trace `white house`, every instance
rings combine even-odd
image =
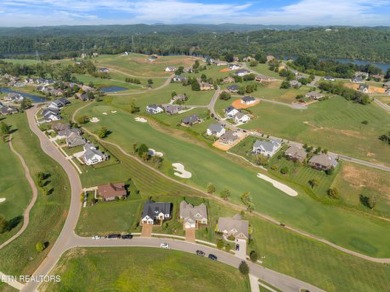
[[[234,118],[234,117],[238,112],[239,114],[239,110],[233,107],[234,106],[229,106],[229,107],[225,109],[225,113],[226,117],[230,118]]]
[[[236,76],[242,77],[250,74],[250,71],[249,71],[245,69],[239,69],[241,70],[237,70],[235,73]]]
[[[244,114],[240,112],[238,112],[234,117],[235,124],[236,123],[245,123],[249,121],[250,121],[250,116],[248,114]]]
[[[230,64],[229,67],[230,70],[237,70],[241,68],[241,66],[237,64]]]
[[[281,143],[275,140],[265,141],[267,140],[256,140],[256,141],[253,146],[252,152],[257,154],[261,154],[268,157],[272,157],[281,147],[282,146]]]
[[[225,132],[225,128],[220,124],[212,124],[208,127],[207,131],[207,135],[212,136],[216,136],[218,138],[224,134]]]
[[[106,155],[105,155],[94,146],[94,145],[88,143],[83,146],[85,152],[84,153],[82,156],[82,158],[85,164],[87,165],[91,165],[99,163],[107,159]]]
[[[165,68],[165,72],[173,72],[177,70],[176,67],[169,66]]]
[[[161,113],[165,110],[160,106],[155,104],[151,104],[146,107],[146,111],[151,114],[156,114]]]
[[[241,99],[241,103],[247,105],[253,104],[257,101],[256,100],[254,97],[250,96],[245,96]]]

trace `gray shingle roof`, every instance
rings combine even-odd
[[[157,202],[149,201],[145,203],[142,214],[142,218],[148,216],[153,219],[160,213],[167,214],[171,215],[171,211],[172,203],[164,202]]]

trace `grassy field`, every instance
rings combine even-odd
[[[16,233],[21,227],[23,223],[23,213],[32,197],[32,191],[24,175],[24,171],[18,157],[10,151],[9,144],[2,141],[0,143],[0,166],[1,164],[0,173],[0,198],[5,198],[6,200],[0,204],[0,214],[5,217],[6,220],[13,222],[14,227],[10,231],[0,234],[0,244]],[[6,118],[0,121],[8,124],[9,122]]]
[[[0,271],[10,275],[28,274],[32,273],[46,256],[49,249],[54,242],[60,231],[65,220],[69,203],[69,186],[66,174],[58,164],[43,153],[40,149],[39,140],[34,134],[30,132],[26,117],[23,113],[13,116],[7,117],[7,123],[18,129],[13,135],[14,139],[13,144],[16,150],[22,154],[35,180],[38,172],[42,172],[51,173],[49,185],[54,188],[54,192],[48,196],[39,193],[38,199],[30,214],[30,224],[24,233],[17,239],[9,245],[0,250]],[[38,255],[35,249],[35,244],[39,241],[47,241],[50,247]],[[24,184],[23,179],[20,183]]]
[[[267,68],[270,67],[266,64],[258,64],[257,66],[253,67],[249,67],[249,64],[247,64],[249,68],[261,74],[272,77],[279,79],[281,79],[281,78],[277,72],[272,71]]]
[[[333,242],[360,252],[376,256],[386,256],[390,254],[390,250],[383,237],[388,227],[388,223],[380,220],[372,220],[368,221],[360,215],[329,206],[325,206],[305,195],[302,188],[294,186],[301,195],[295,198],[289,197],[265,182],[256,177],[257,171],[248,166],[232,162],[235,158],[227,157],[220,152],[212,149],[197,141],[180,135],[172,130],[168,130],[161,127],[158,131],[147,124],[135,122],[133,116],[120,110],[116,114],[104,115],[100,113],[110,111],[111,107],[102,105],[93,105],[79,113],[97,117],[101,120],[100,124],[87,124],[88,129],[94,131],[103,124],[113,132],[106,140],[117,143],[130,153],[133,153],[133,143],[146,143],[148,146],[164,153],[164,170],[168,175],[172,175],[171,162],[181,162],[193,175],[189,183],[205,188],[210,181],[216,186],[217,194],[224,188],[228,188],[232,194],[231,201],[241,204],[239,197],[245,191],[251,192],[256,209],[274,217],[281,221],[328,239]],[[169,194],[169,188],[163,188],[162,194]],[[158,188],[152,188],[151,192],[159,194]],[[349,222],[348,226],[339,225],[338,222]],[[114,171],[123,177],[122,170]],[[128,172],[128,177],[137,178]],[[138,183],[137,186],[143,185]]]
[[[336,97],[325,101],[313,104],[306,110],[298,110],[278,105],[266,103],[262,103],[250,109],[257,117],[242,127],[248,129],[258,129],[265,133],[291,140],[297,141],[328,149],[331,151],[378,163],[390,164],[390,159],[388,146],[377,138],[388,131],[390,124],[390,116],[383,110],[374,104],[365,106],[347,101],[340,97]],[[225,107],[230,103],[218,101],[217,107],[220,112]],[[367,125],[362,124],[362,121],[368,121]]]
[[[177,251],[145,248],[92,248],[88,249],[72,249],[64,255],[53,272],[61,276],[61,282],[46,285],[42,291],[185,291],[250,291],[249,279],[241,275],[237,269],[196,255]],[[85,272],[94,273],[94,277],[85,277]]]

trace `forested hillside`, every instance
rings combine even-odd
[[[83,49],[87,53],[95,52],[113,54],[129,51],[149,54],[154,53],[165,55],[172,54],[189,54],[208,55],[214,57],[220,57],[226,54],[233,54],[241,56],[258,53],[275,55],[279,57],[312,54],[321,58],[346,58],[386,62],[390,62],[390,28],[381,27],[375,28],[358,28],[344,27],[328,29],[321,27],[314,28],[276,27],[267,27],[251,25],[215,25],[211,26],[203,25],[128,25],[124,26],[92,26],[25,28],[0,28],[0,56],[5,57],[23,57],[34,55],[37,50],[42,57],[47,58],[75,57],[80,55]]]

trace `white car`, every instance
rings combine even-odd
[[[160,249],[161,248],[169,249],[169,247],[168,243],[161,243],[160,245]]]
[[[92,239],[100,239],[100,236],[96,236],[98,235],[94,236],[93,235]]]

